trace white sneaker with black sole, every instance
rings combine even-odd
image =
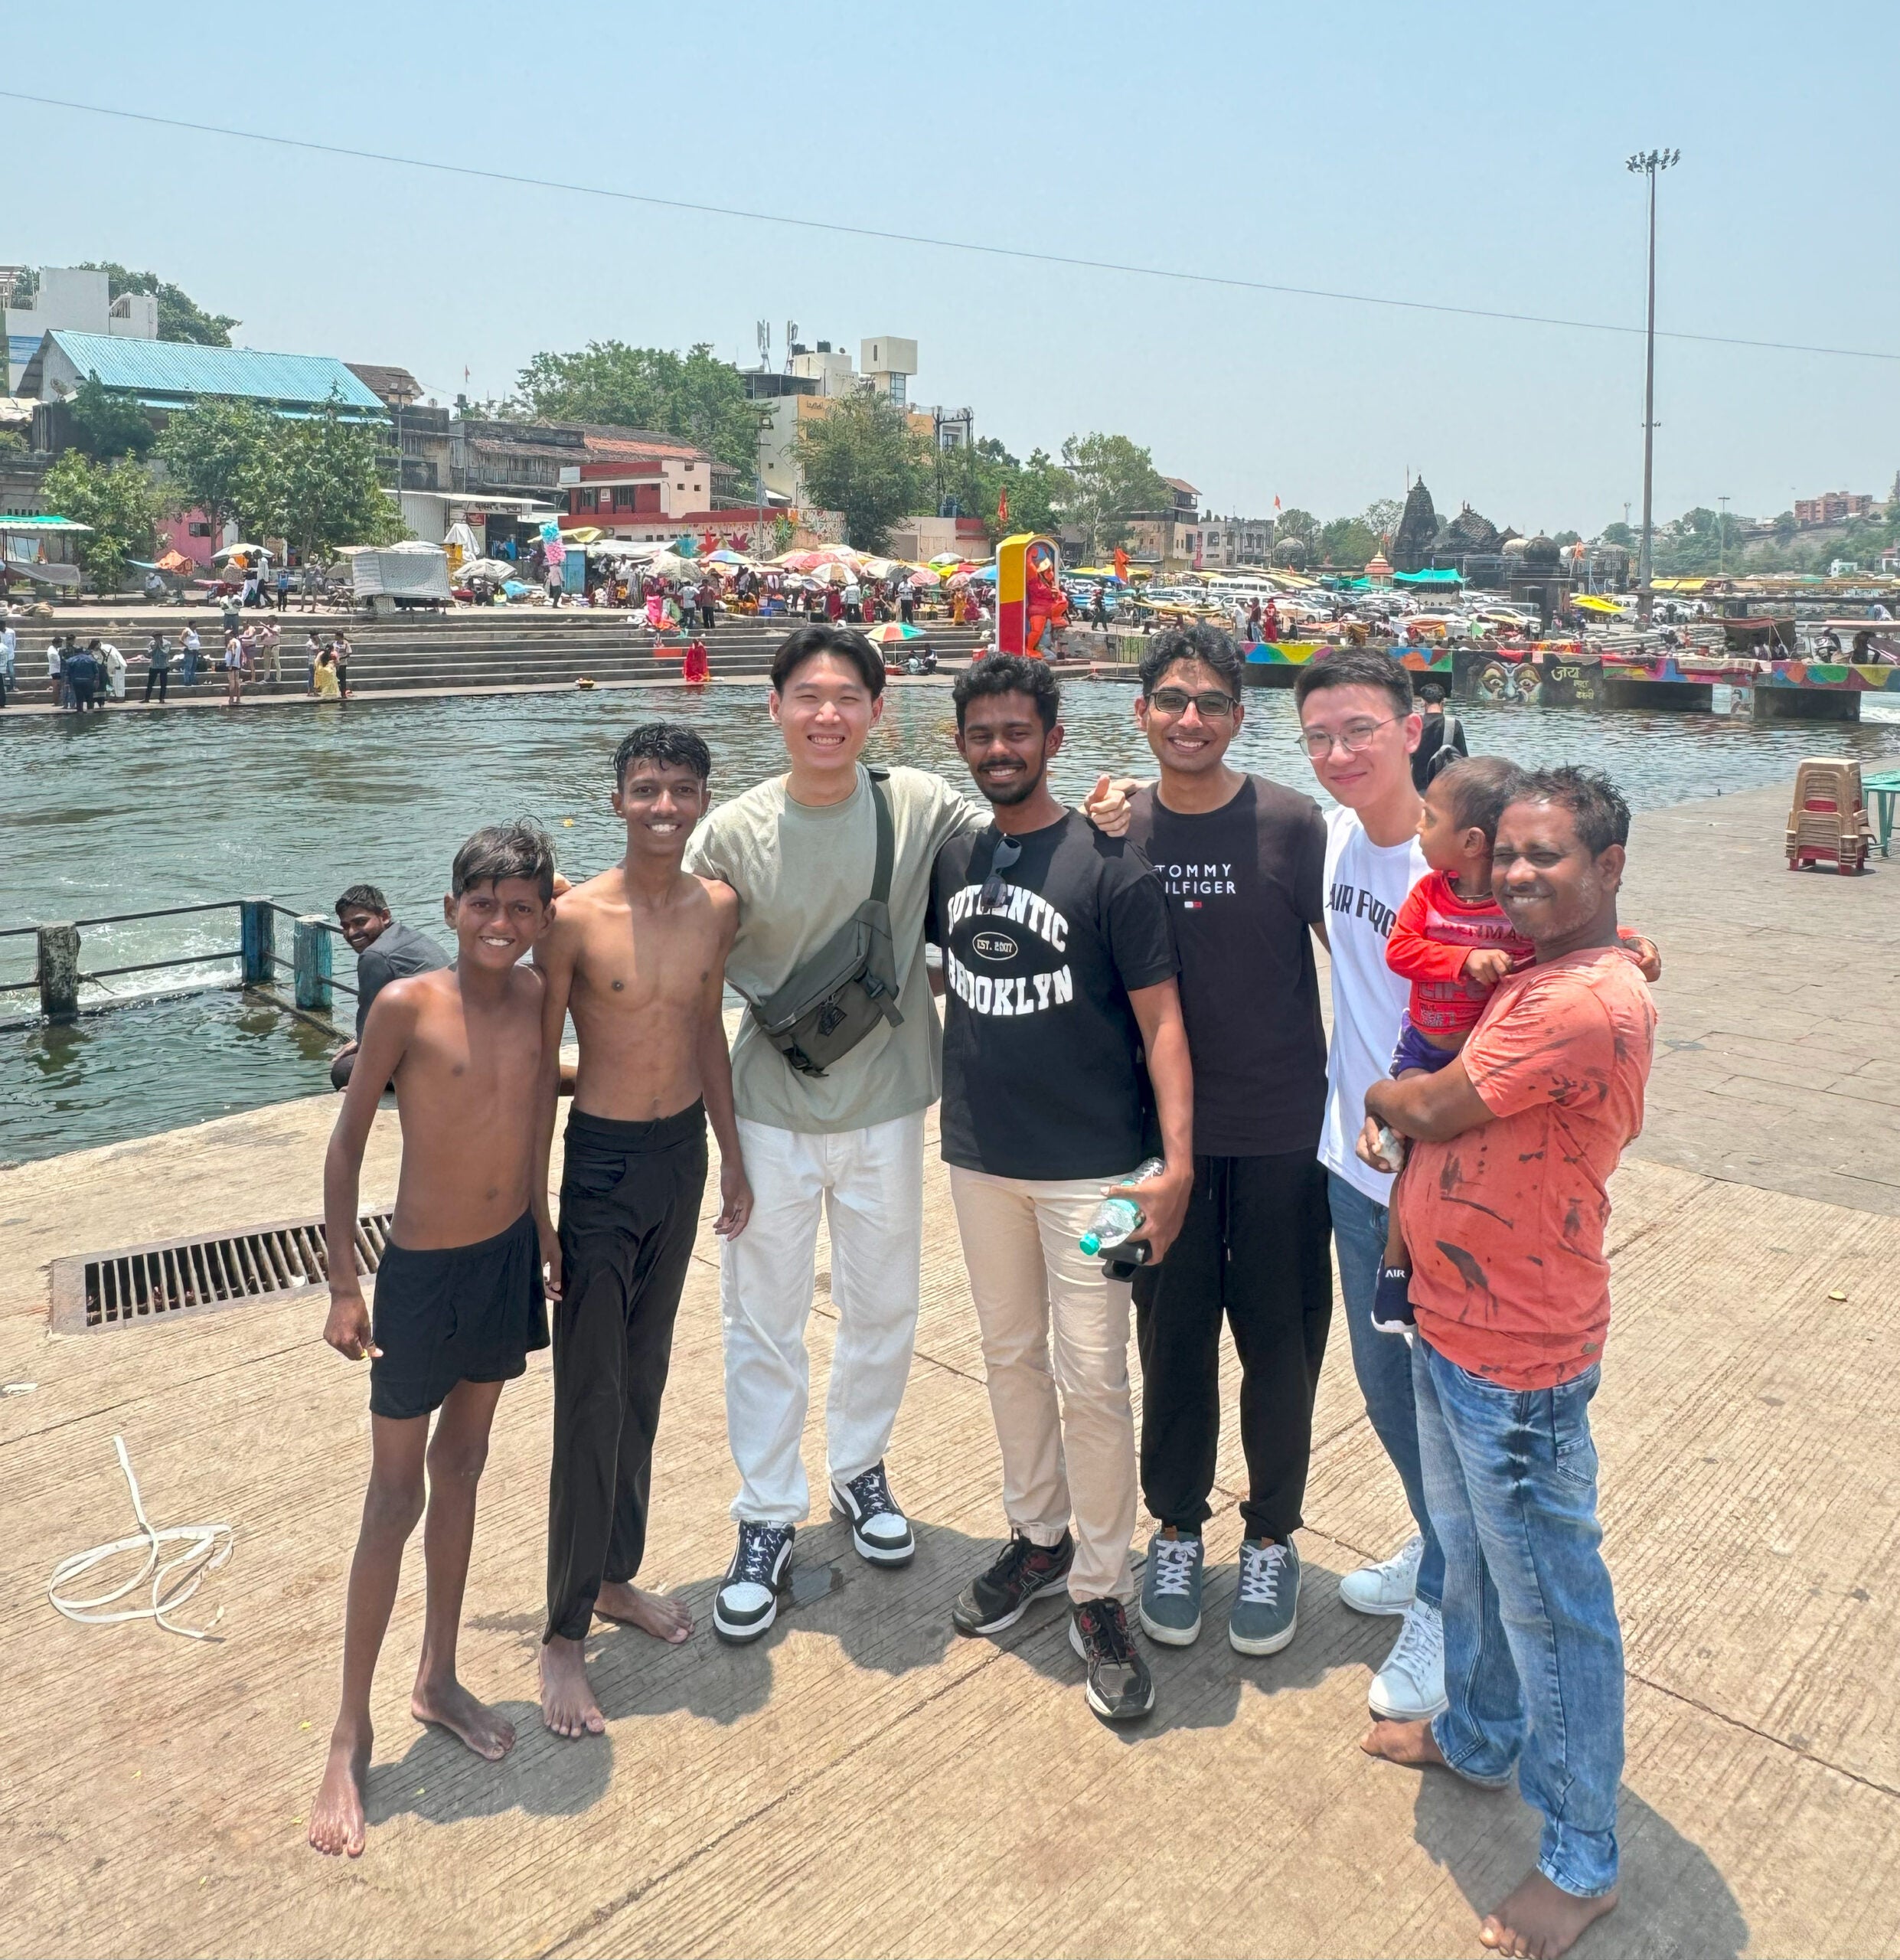
[[[746,1643],[762,1636],[774,1624],[791,1557],[795,1527],[749,1521],[740,1523],[735,1555],[715,1598],[712,1616],[716,1634],[730,1643]]]
[[[893,1567],[909,1564],[916,1553],[916,1541],[910,1525],[892,1496],[882,1460],[848,1481],[832,1480],[830,1488],[832,1512],[850,1523],[854,1548],[868,1562]]]

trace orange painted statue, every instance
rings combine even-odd
[[[1056,577],[1053,562],[1045,547],[1033,547],[1027,583],[1026,595],[1027,623],[1024,650],[1032,657],[1047,657],[1044,641],[1065,625],[1069,607],[1067,598]]]

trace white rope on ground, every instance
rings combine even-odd
[[[54,1570],[46,1587],[50,1603],[63,1615],[80,1624],[113,1624],[150,1617],[164,1630],[194,1640],[207,1640],[224,1614],[222,1605],[206,1627],[195,1628],[177,1623],[169,1616],[196,1592],[205,1576],[226,1563],[233,1548],[233,1527],[227,1524],[178,1525],[158,1529],[149,1524],[122,1436],[114,1436],[113,1443],[141,1531],[64,1559]],[[133,1576],[114,1590],[88,1599],[62,1596],[60,1589],[116,1556],[142,1547],[147,1551],[144,1564]],[[148,1582],[151,1587],[152,1605],[103,1612]],[[169,1558],[162,1557],[162,1546],[181,1543],[185,1548]]]

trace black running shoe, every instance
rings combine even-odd
[[[1412,1331],[1415,1321],[1415,1312],[1408,1294],[1412,1274],[1409,1267],[1381,1265],[1371,1316],[1373,1328],[1384,1333],[1403,1334]]]
[[[992,1565],[965,1587],[952,1609],[952,1621],[958,1632],[971,1636],[994,1634],[1017,1622],[1037,1596],[1066,1580],[1072,1562],[1075,1544],[1066,1530],[1057,1545],[1040,1547],[1017,1532]]]
[[[729,1642],[743,1643],[762,1636],[774,1623],[795,1535],[794,1527],[749,1521],[740,1523],[735,1555],[715,1598],[713,1615],[715,1632]]]
[[[1151,1712],[1155,1703],[1155,1690],[1151,1676],[1131,1637],[1122,1602],[1112,1597],[1081,1602],[1075,1609],[1069,1631],[1070,1646],[1086,1665],[1085,1693],[1091,1707],[1105,1720],[1120,1721],[1138,1719]]]

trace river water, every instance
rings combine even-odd
[[[426,929],[438,923],[450,858],[469,831],[496,818],[531,815],[555,835],[569,876],[588,875],[618,855],[621,833],[608,804],[612,749],[629,726],[659,715],[691,721],[713,750],[716,801],[778,768],[782,753],[761,685],[524,695],[167,714],[0,719],[0,821],[8,840],[0,926],[266,894],[299,911],[328,913],[338,891],[361,880],[380,886],[398,916]],[[332,1041],[292,1016],[221,991],[147,1001],[60,1027],[0,1027],[0,1161],[21,1161],[159,1131],[324,1089]],[[1580,760],[1608,770],[1638,811],[1791,779],[1797,760],[1816,752],[1855,755],[1866,767],[1900,766],[1900,710],[1865,701],[1861,726],[1753,725],[1745,718],[1473,707],[1461,710],[1474,753],[1502,753],[1527,764]],[[1102,772],[1152,773],[1125,684],[1079,683],[1066,690],[1067,745],[1054,771],[1058,793],[1076,799]],[[933,768],[963,785],[947,686],[895,683],[867,759]],[[237,943],[233,911],[84,929],[83,969],[226,950]],[[1296,737],[1291,692],[1251,691],[1233,760],[1295,787],[1315,788]],[[112,981],[86,990],[88,1005],[233,974],[230,962]],[[0,938],[0,983],[31,978],[32,939]],[[28,1012],[33,995],[0,993],[0,1020]],[[352,978],[352,959],[338,941],[337,978]],[[348,1033],[349,997],[338,995],[339,1025]],[[1778,831],[1762,838],[1765,854],[1779,851]]]

